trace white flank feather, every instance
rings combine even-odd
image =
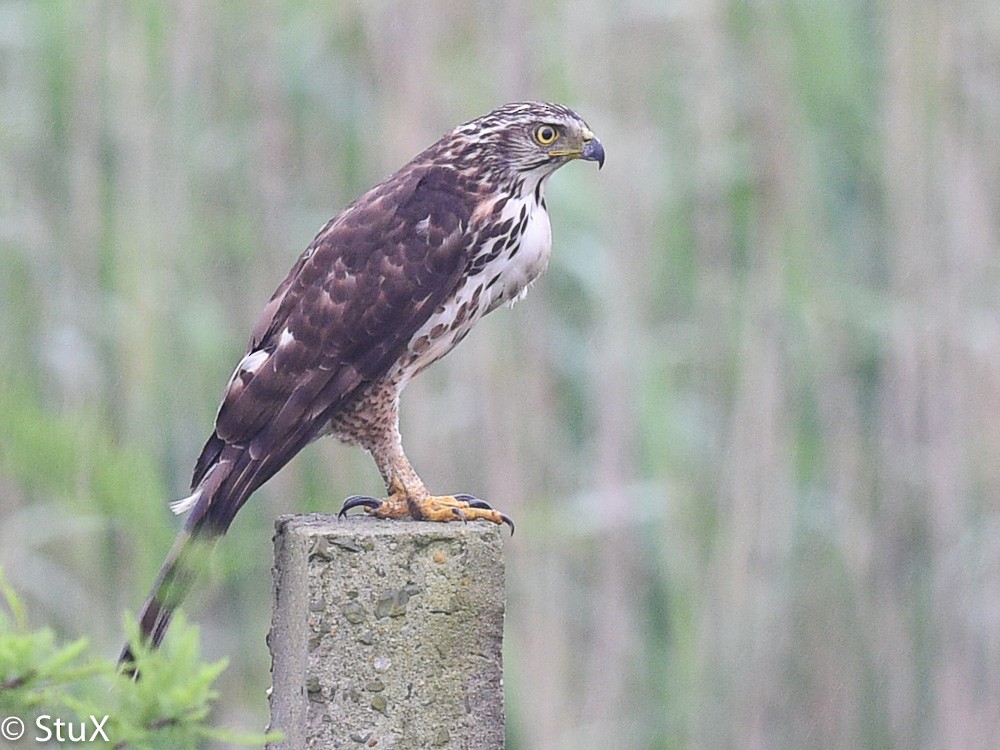
[[[172,502],[169,505],[171,511],[176,515],[180,515],[192,509],[200,498],[202,492],[198,491],[187,497]]]

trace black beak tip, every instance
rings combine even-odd
[[[604,149],[601,143],[597,138],[593,138],[585,143],[581,157],[583,159],[597,162],[600,170],[602,168],[605,160],[605,154]]]
[[[595,138],[592,138],[583,145],[583,152],[580,156],[588,161],[596,161],[598,170],[604,166],[604,146],[602,146],[600,141]]]

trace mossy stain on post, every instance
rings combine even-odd
[[[351,747],[362,737],[364,746],[401,750],[405,747],[474,747],[478,750],[502,750],[504,729],[501,659],[504,603],[503,538],[495,527],[480,523],[454,524],[378,520],[365,517],[340,522],[330,515],[279,518],[275,540],[275,606],[271,635],[273,684],[271,727],[284,732],[286,739],[274,748]]]

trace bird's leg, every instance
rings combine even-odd
[[[514,525],[509,517],[493,509],[485,502],[467,494],[431,496],[403,452],[401,444],[398,439],[386,450],[373,450],[372,454],[387,484],[388,496],[382,499],[359,496],[350,497],[345,502],[339,514],[343,516],[348,509],[361,506],[368,513],[379,518],[394,518],[411,517],[417,520],[441,522],[455,521],[486,520],[498,524],[507,523],[513,532]]]

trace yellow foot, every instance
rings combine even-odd
[[[480,520],[485,520],[498,524],[507,524],[514,534],[514,522],[507,516],[491,508],[489,504],[471,495],[459,494],[452,496],[427,496],[420,498],[412,498],[397,490],[383,500],[367,496],[352,496],[346,499],[337,517],[343,517],[352,508],[363,507],[365,512],[380,518],[394,518],[411,517],[415,519],[438,522]]]

